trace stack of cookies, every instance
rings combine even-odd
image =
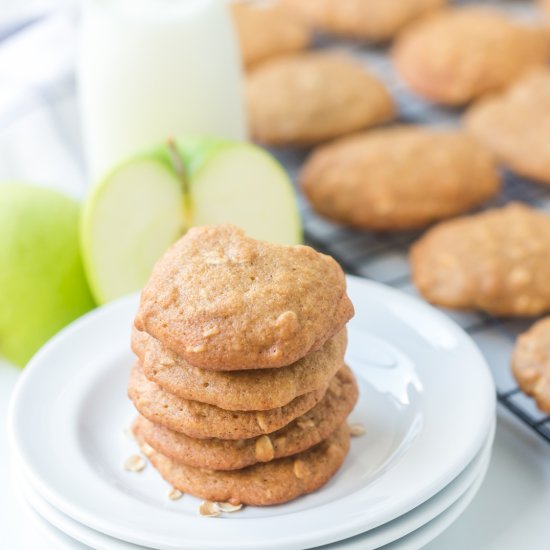
[[[154,467],[176,489],[213,502],[260,505],[283,503],[324,485],[339,469],[349,449],[349,430],[345,421],[357,399],[357,386],[351,370],[343,364],[346,342],[346,324],[354,312],[347,294],[344,273],[333,259],[304,246],[280,246],[250,239],[238,228],[226,225],[192,229],[160,259],[142,293],[131,344],[139,360],[132,369],[128,394],[140,414],[133,426],[134,434]]]

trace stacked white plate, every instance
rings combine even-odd
[[[360,388],[360,398],[350,420],[366,425],[366,435],[353,439],[350,453],[340,472],[322,490],[284,505],[264,508],[246,507],[241,512],[213,519],[198,515],[199,500],[187,495],[175,502],[168,498],[169,487],[151,466],[136,474],[123,469],[124,460],[137,452],[136,445],[124,432],[136,414],[126,396],[126,385],[133,358],[129,349],[130,329],[139,298],[133,296],[94,311],[60,333],[41,350],[24,371],[13,398],[9,422],[18,486],[28,511],[60,548],[134,549],[144,547],[166,550],[181,549],[295,549],[320,547],[367,550],[377,548],[408,550],[422,547],[455,521],[477,492],[489,465],[495,422],[495,389],[485,361],[468,336],[448,318],[420,301],[383,285],[348,277],[348,290],[357,312],[349,327],[348,363],[354,369]]]

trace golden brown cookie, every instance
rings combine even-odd
[[[548,135],[550,135],[550,71],[546,69],[535,69],[527,74],[505,92],[476,102],[468,111],[465,117],[465,124],[468,131],[491,150],[501,162],[517,173],[550,185],[550,150],[548,146]]]
[[[356,382],[350,369],[344,366],[332,380],[327,392],[323,398],[315,407],[276,432],[245,440],[195,439],[152,423],[140,415],[134,423],[133,431],[137,431],[142,439],[157,451],[173,460],[192,466],[217,470],[225,470],[240,469],[259,462],[264,462],[300,453],[324,440],[341,425],[354,407],[358,393]]]
[[[537,322],[526,332],[519,337],[512,358],[512,371],[521,389],[527,394],[534,397],[539,408],[546,413],[550,413],[550,316]]]
[[[302,189],[318,213],[332,220],[360,228],[392,231],[421,227],[468,210],[497,193],[500,186],[500,179],[492,157],[483,147],[462,132],[437,130],[416,126],[400,126],[391,128],[375,130],[340,139],[317,149],[304,165],[300,178]]]
[[[248,68],[258,63],[275,56],[300,51],[306,49],[310,43],[311,35],[309,25],[292,11],[281,5],[273,4],[232,3],[231,8],[232,15],[239,41],[244,65]]]
[[[132,368],[128,389],[128,394],[139,413],[152,422],[162,425],[172,430],[197,438],[246,439],[273,432],[285,426],[314,407],[323,397],[327,390],[326,386],[298,397],[283,407],[262,411],[228,411],[212,405],[180,398],[163,390],[145,377],[142,367],[137,364]]]
[[[550,216],[524,205],[513,204],[509,206],[454,220],[443,222],[427,232],[412,248],[411,259],[414,283],[425,298],[440,306],[462,309],[479,309],[495,315],[510,316],[525,316],[538,315],[550,310]]]
[[[460,105],[484,94],[506,87],[530,68],[543,65],[550,55],[550,37],[547,31],[541,27],[526,26],[497,11],[477,6],[444,10],[428,16],[407,28],[399,38],[393,52],[393,59],[400,74],[413,90],[436,102],[451,105]]]
[[[225,471],[197,468],[177,462],[155,451],[148,453],[150,461],[168,483],[179,491],[212,501],[237,503],[260,506],[283,503],[316,490],[325,484],[335,474],[342,464],[349,450],[350,438],[348,426],[344,424],[327,439],[308,450],[293,457],[283,458],[237,470]],[[137,438],[140,445],[145,442],[137,431]]]
[[[190,365],[171,351],[164,348],[160,342],[146,333],[134,330],[132,336],[132,348],[140,360],[145,376],[165,390],[182,398],[210,404],[228,410],[261,410],[272,409],[286,405],[297,397],[327,385],[343,363],[347,340],[345,328],[330,339],[318,350],[308,355],[289,366],[281,368],[224,372],[201,369]]]
[[[409,23],[425,14],[446,4],[447,0],[280,0],[283,5],[293,10],[306,21],[322,31],[344,37],[369,41],[382,41],[390,39]]]
[[[320,53],[304,53],[299,55],[281,57],[265,62],[249,74],[246,81],[246,97],[250,130],[254,139],[266,144],[281,146],[313,144],[385,122],[394,116],[393,101],[383,84],[363,69],[359,63],[343,55]]]
[[[306,246],[282,246],[248,238],[240,228],[228,225],[193,228],[170,248],[157,264],[141,295],[141,303],[134,323],[138,330],[146,331],[193,366],[218,370],[242,370],[288,366],[304,356],[321,348],[326,341],[340,331],[353,314],[353,307],[346,293],[345,275],[333,258],[321,254]]]
[[[542,13],[548,24],[550,21],[550,0],[537,0],[537,4],[538,6],[542,11]]]

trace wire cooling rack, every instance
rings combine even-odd
[[[392,286],[412,295],[419,296],[411,280],[408,256],[409,246],[422,235],[422,231],[385,234],[350,229],[325,221],[313,212],[301,194],[300,203],[307,242],[319,250],[331,255],[338,260],[347,273],[371,279]],[[538,410],[534,401],[519,390],[511,373],[510,364],[511,354],[518,335],[528,329],[534,323],[532,319],[502,320],[479,312],[461,312],[442,310],[453,319],[473,338],[487,359],[496,383],[498,401],[550,443],[550,417]],[[358,44],[322,39],[317,46],[350,52],[364,62],[369,70],[380,77],[391,91],[399,109],[400,123],[419,123],[441,126],[457,126],[460,122],[461,110],[441,108],[427,102],[408,91],[393,70],[387,48],[362,46]],[[550,212],[550,188],[527,181],[510,173],[505,173],[503,189],[498,197],[484,204],[484,208],[500,206],[512,201],[521,201]],[[274,152],[296,182],[300,166],[307,156],[307,151],[286,150]],[[527,19],[534,17],[533,7],[521,2],[483,2],[494,4]]]
[[[73,67],[67,59],[66,67],[60,65],[60,53],[74,49],[74,29],[70,21],[60,17],[46,20],[36,34],[44,39],[41,47],[45,52],[42,64],[52,64],[50,77],[39,81],[30,74],[28,83],[8,82],[14,90],[11,103],[0,102],[0,177],[7,180],[12,179],[42,182],[77,197],[82,197],[87,187],[82,151]],[[351,230],[328,223],[315,215],[300,195],[300,202],[307,241],[318,249],[334,256],[348,273],[372,279],[400,289],[410,294],[417,295],[410,278],[407,254],[410,245],[422,232],[408,232],[391,235]],[[501,320],[479,313],[444,311],[472,336],[486,357],[495,378],[500,403],[514,413],[529,426],[550,442],[550,418],[539,411],[533,401],[518,390],[510,371],[510,358],[517,336],[531,325],[533,320]],[[402,121],[441,125],[458,125],[460,111],[439,108],[416,97],[405,88],[393,71],[386,47],[363,47],[356,44],[323,39],[318,46],[345,50],[358,57],[387,84],[396,101]],[[550,189],[526,181],[506,173],[503,193],[485,206],[500,206],[512,200],[519,200],[550,211]],[[274,152],[294,179],[308,152],[293,150]],[[534,3],[509,0],[491,3],[522,17],[532,18]],[[30,148],[34,162],[28,162]]]
[[[411,280],[408,259],[408,247],[421,236],[421,232],[410,232],[393,235],[373,233],[339,227],[321,219],[300,199],[307,243],[320,251],[329,254],[337,259],[347,273],[384,283],[410,294],[419,297]],[[550,443],[550,417],[538,410],[534,401],[519,390],[510,370],[510,358],[518,335],[528,329],[533,319],[499,319],[480,312],[460,312],[443,309],[441,310],[455,320],[473,339],[481,349],[490,367],[496,384],[498,401]],[[491,204],[504,204],[512,200],[521,200],[537,207],[550,209],[550,190],[545,190],[506,173],[505,189],[501,196]]]

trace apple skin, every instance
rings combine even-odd
[[[183,161],[187,178],[190,179],[194,177],[198,171],[216,151],[224,148],[238,145],[241,143],[210,137],[192,137],[188,138],[182,138],[175,140],[175,146]]]
[[[78,237],[79,205],[71,199],[53,190],[21,183],[0,183],[0,355],[20,366],[24,366],[35,352],[54,334],[73,320],[95,306],[85,276],[81,260]]]

